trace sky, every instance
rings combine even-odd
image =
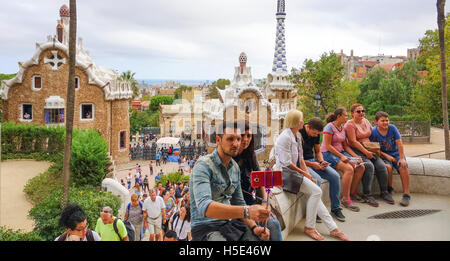
[[[77,0],[77,37],[83,37],[83,47],[88,50],[95,64],[108,67],[121,72],[131,69],[137,79],[214,80],[221,78],[232,79],[241,51],[248,55],[247,66],[252,67],[253,79],[265,78],[271,71],[274,53],[276,30],[276,0],[113,0]],[[408,48],[416,48],[427,30],[437,29],[436,0],[286,0],[286,48],[288,69],[302,67],[305,59],[318,60],[323,53],[333,51],[339,53],[342,49],[348,56],[352,49],[355,56],[378,55],[406,56]],[[34,53],[36,42],[45,42],[47,35],[54,35],[60,7],[64,4],[69,5],[69,0],[0,0],[0,73],[17,73],[19,61],[24,62],[30,59]],[[448,2],[445,11],[450,11]]]

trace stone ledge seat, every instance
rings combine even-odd
[[[424,158],[408,157],[406,159],[410,173],[410,193],[422,193],[442,195],[450,195],[450,161]],[[286,227],[282,232],[283,238],[287,238],[288,235],[305,216],[307,197],[302,193],[294,194],[281,191],[281,188],[274,188],[272,192],[278,200]],[[323,179],[321,186],[322,192],[322,199],[325,204],[329,203],[329,185],[327,180]],[[393,187],[395,192],[399,193],[403,192],[402,186],[399,174],[394,169],[393,180]],[[380,191],[377,179],[374,177],[372,193],[375,196],[379,195]],[[358,190],[360,193],[362,190],[362,186],[360,183]]]

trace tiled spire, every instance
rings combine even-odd
[[[286,16],[285,9],[285,0],[278,0],[276,17],[277,19],[276,41],[275,46],[275,51],[273,64],[272,71],[275,72],[287,72],[286,56],[285,41],[285,26],[284,21]]]

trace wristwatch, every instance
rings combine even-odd
[[[249,212],[249,206],[247,205],[245,206],[244,207],[244,219],[250,219]]]

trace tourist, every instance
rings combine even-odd
[[[65,207],[61,213],[59,220],[59,226],[68,230],[66,232],[56,238],[55,241],[100,241],[102,240],[98,233],[89,229],[86,215],[79,205],[75,204],[70,204]]]
[[[156,194],[158,196],[162,196],[162,192],[166,189],[163,187],[162,188],[162,183],[160,182],[157,183]]]
[[[355,198],[359,201],[365,202],[374,207],[379,207],[378,203],[371,194],[372,188],[373,176],[376,175],[380,188],[381,194],[381,198],[390,204],[394,204],[392,197],[387,191],[388,181],[388,174],[386,166],[383,160],[379,156],[365,148],[362,143],[365,142],[370,142],[369,136],[371,136],[372,128],[371,124],[365,117],[365,112],[364,107],[360,104],[355,104],[351,106],[351,114],[353,119],[349,121],[345,124],[346,137],[349,144],[357,155],[361,156],[365,164],[365,171],[362,179],[363,189],[363,195],[361,199]]]
[[[176,232],[172,231],[173,230],[168,230],[166,234],[164,236],[164,241],[177,241],[177,236]]]
[[[190,241],[192,240],[191,229],[190,220],[191,216],[190,211],[190,207],[188,204],[187,206],[183,206],[179,211],[172,216],[169,222],[169,230],[172,230],[176,232],[178,242],[179,241]]]
[[[135,188],[135,192],[134,193],[138,195],[139,198],[141,198],[141,186],[138,184],[140,183],[136,184]]]
[[[131,181],[132,179],[131,172],[129,172],[127,178],[126,176],[128,186],[128,190],[132,189],[131,188]]]
[[[350,195],[357,197],[357,189],[365,170],[364,164],[362,164],[362,158],[355,153],[348,145],[346,141],[346,133],[343,125],[347,122],[348,118],[347,111],[343,108],[337,108],[334,113],[327,117],[327,124],[324,130],[324,135],[321,148],[322,153],[325,161],[330,164],[332,168],[340,171],[343,173],[342,180],[342,205],[350,210],[357,212],[360,210],[359,207],[355,206]],[[356,159],[351,161],[350,161],[348,157]]]
[[[150,188],[149,189],[149,184],[148,175],[145,175],[145,177],[143,181],[143,191],[145,192],[149,190]]]
[[[112,210],[109,206],[105,206],[102,210],[96,224],[95,231],[99,234],[103,241],[129,241],[129,239],[125,225],[122,220],[117,218],[113,216]],[[117,219],[116,223],[118,232],[117,234],[114,228],[114,221]]]
[[[126,188],[126,185],[123,179],[121,179],[121,185]]]
[[[176,185],[176,189],[175,194],[176,203],[178,203],[178,202],[182,197],[183,199],[184,193],[184,186],[182,182],[178,182]]]
[[[164,190],[162,193],[162,197],[164,201],[165,205],[165,216],[163,217],[162,224],[162,230],[164,234],[167,231],[168,227],[168,222],[171,216],[175,213],[176,209],[176,204],[172,197],[171,198],[168,190]]]
[[[160,162],[160,158],[161,154],[162,153],[158,152],[155,157],[156,161],[156,166],[161,166]]]
[[[317,173],[320,177],[329,181],[329,195],[331,203],[331,213],[338,221],[345,222],[345,217],[341,211],[339,198],[341,189],[341,182],[339,173],[331,166],[329,166],[328,160],[324,160],[320,147],[320,134],[323,130],[323,124],[321,119],[316,117],[309,120],[300,131],[302,138],[303,158],[310,174]]]
[[[144,213],[143,215],[144,223],[144,227],[149,230],[150,236],[149,241],[160,241],[161,226],[164,221],[162,217],[165,217],[165,206],[164,201],[161,196],[156,196],[156,191],[150,188],[149,194],[149,198],[146,199],[143,205],[143,209]]]
[[[372,128],[372,133],[369,139],[373,142],[380,142],[381,156],[384,160],[388,171],[388,191],[391,195],[393,192],[392,184],[393,168],[395,168],[399,174],[401,179],[403,190],[403,196],[400,205],[408,207],[410,198],[411,198],[409,188],[410,175],[404,152],[403,144],[400,133],[395,125],[389,124],[389,116],[386,112],[380,111],[375,114],[376,126]]]
[[[149,166],[150,171],[150,175],[153,175],[153,166],[151,160]]]
[[[143,209],[142,211],[143,206],[141,202],[139,201],[139,197],[138,195],[133,193],[131,196],[131,201],[127,206],[126,212],[124,216],[124,220],[127,220],[134,226],[135,230],[135,236],[134,241],[140,241],[141,239],[141,233],[143,221]]]
[[[301,142],[301,136],[298,132],[303,128],[303,116],[302,112],[294,109],[287,113],[285,123],[286,127],[276,140],[275,145],[275,155],[277,168],[281,168],[283,172],[289,175],[300,175],[302,182],[298,191],[309,196],[306,205],[306,218],[304,230],[305,234],[316,240],[324,240],[324,238],[315,228],[317,215],[322,219],[330,232],[330,236],[338,238],[342,240],[350,240],[338,228],[321,199],[322,193],[321,189],[314,183],[303,158],[303,152]]]
[[[260,205],[246,205],[242,192],[240,184],[240,180],[239,167],[232,157],[237,156],[241,138],[240,130],[237,127],[237,123],[231,123],[223,122],[219,124],[219,132],[216,136],[216,140],[217,146],[213,153],[200,158],[195,165],[190,177],[191,205],[191,228],[193,240],[198,241],[244,241],[269,240],[270,234],[269,230],[263,228],[256,225],[256,222],[265,222],[269,217],[270,211]]]
[[[177,208],[175,209],[180,210],[181,208],[182,207],[190,204],[190,200],[189,189],[187,189],[185,193],[183,198],[179,200],[177,204]]]
[[[251,186],[251,178],[250,176],[252,171],[260,171],[260,169],[254,149],[254,136],[251,132],[249,124],[246,120],[244,123],[239,123],[241,130],[241,141],[238,153],[239,154],[232,159],[239,165],[241,181],[240,181],[243,197],[247,205],[252,205],[257,204],[257,200],[253,196],[253,191],[259,197],[260,203],[264,208],[268,208],[268,202],[267,200],[268,196],[264,187],[261,187],[255,190]],[[282,236],[280,223],[278,221],[272,214],[267,223],[267,227],[270,232],[270,241],[283,241]]]

